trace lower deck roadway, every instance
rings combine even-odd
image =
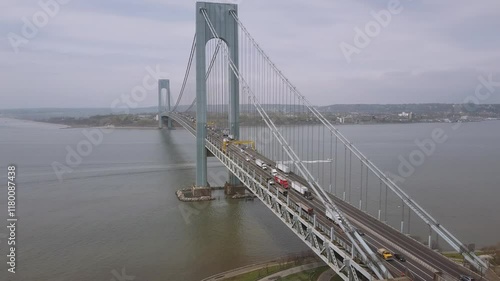
[[[314,202],[316,213],[316,219],[321,223],[326,226],[334,227],[336,233],[346,244],[350,245],[350,242],[347,237],[343,232],[342,229],[329,220],[324,214],[325,207],[317,200],[309,201],[297,193],[292,190],[288,193],[292,202],[300,202],[307,204]],[[247,155],[251,152],[247,151],[241,152],[240,148],[231,145],[226,148],[228,152],[239,157],[241,163],[245,163],[245,162],[255,170],[257,175],[262,177],[264,179],[272,177],[270,169],[264,170],[253,161],[246,161]],[[208,138],[221,149],[222,143],[223,137],[208,131]],[[405,268],[389,265],[388,268],[394,276],[401,276]],[[252,151],[252,156],[263,160],[272,166],[275,166],[274,162]],[[300,182],[305,183],[303,179],[295,175],[287,175]],[[425,274],[428,276],[432,275],[432,271]],[[317,210],[322,210],[320,214]],[[426,278],[420,280],[430,280]],[[413,271],[418,271],[414,269]]]
[[[480,276],[474,273],[444,256],[438,253],[410,237],[403,234],[391,227],[381,222],[346,202],[332,195],[330,196],[340,209],[357,228],[365,230],[364,233],[373,232],[377,235],[370,237],[373,241],[372,245],[376,245],[374,251],[381,247],[385,248],[393,252],[402,252],[390,245],[397,245],[405,251],[411,254],[406,256],[407,262],[392,261],[385,263],[397,268],[400,273],[404,272],[406,267],[417,279],[426,280],[433,280],[434,271],[431,268],[450,274],[455,280],[459,280],[460,274],[474,276],[479,280]],[[320,212],[316,212],[317,217],[324,225],[333,225],[337,231],[341,231],[341,229],[332,223],[325,223],[328,219],[324,216],[326,207],[316,198],[313,200],[307,200],[298,193],[291,189],[289,193],[294,202],[302,202],[314,206],[314,210],[320,210]],[[295,174],[291,173],[287,175],[280,173],[293,181],[297,181],[307,186],[307,182],[301,177]],[[252,152],[253,156],[260,159],[274,167],[275,162],[262,156],[256,152]],[[255,165],[258,169],[263,170],[256,165]],[[344,235],[345,241],[347,240]],[[356,220],[356,223],[352,220]]]
[[[291,189],[289,189],[288,195],[291,201],[296,203],[301,202],[307,205],[314,203],[314,207],[316,212],[316,220],[325,226],[334,227],[336,235],[340,237],[347,245],[351,245],[351,243],[340,227],[336,225],[324,216],[324,206],[317,200],[309,200],[305,198]],[[260,155],[246,151],[241,152],[241,148],[233,146],[228,146],[227,151],[233,155],[238,155],[240,160],[239,161],[246,164],[251,167],[251,170],[255,170],[256,176],[261,177],[263,179],[272,178],[271,171],[271,167],[265,170],[256,164],[254,160],[250,161],[246,161],[249,154],[254,157],[264,160],[267,163],[273,163],[268,159],[266,159]],[[394,276],[403,276],[404,269],[389,265],[388,268]],[[222,138],[217,136],[211,136],[215,142],[222,142]],[[316,211],[319,209],[323,210],[321,214]],[[275,193],[276,189],[271,186],[272,191]],[[427,278],[419,280],[432,280]],[[375,253],[376,249],[374,249]]]
[[[333,198],[335,202],[346,215],[349,220],[359,229],[363,229],[365,233],[375,232],[375,236],[364,237],[367,242],[372,248],[375,253],[378,248],[385,248],[393,252],[408,252],[417,254],[405,255],[407,260],[406,262],[402,262],[395,260],[386,263],[386,265],[395,276],[400,276],[408,270],[414,280],[433,280],[435,270],[429,269],[434,267],[451,274],[458,280],[461,273],[471,275],[471,272],[443,256],[429,249],[425,246],[414,240],[398,232],[392,228],[370,217],[361,211],[349,204],[337,198]],[[312,206],[316,211],[317,218],[322,224],[332,226],[342,238],[345,242],[349,243],[346,236],[342,232],[341,228],[332,223],[323,215],[325,212],[325,206],[318,200],[308,200],[290,188],[289,196],[293,202],[300,202]],[[264,177],[271,177],[271,174],[263,170],[252,161],[250,164]],[[398,243],[394,241],[404,241],[405,243],[399,242],[403,245],[409,244],[407,249],[405,246],[397,247],[405,249],[401,251],[391,245]],[[296,175],[291,174],[286,177],[300,182],[306,184],[304,180]],[[254,157],[263,159],[268,164],[274,162],[254,153]],[[373,231],[368,225],[372,226],[379,224]],[[410,256],[415,255],[416,258]]]
[[[470,275],[474,276],[479,280],[479,276],[475,275],[467,269],[457,264],[440,254],[435,252],[419,242],[403,234],[391,227],[381,222],[346,202],[332,195],[334,202],[347,217],[352,224],[361,229],[368,234],[364,238],[367,243],[372,247],[375,253],[377,248],[383,247],[394,252],[399,252],[397,248],[402,249],[411,255],[405,255],[407,262],[400,262],[395,260],[390,262],[385,262],[387,267],[395,277],[400,275],[408,269],[415,280],[433,280],[432,276],[434,275],[432,268],[445,272],[453,276],[458,280],[461,274]],[[239,158],[240,163],[246,163],[255,170],[257,174],[265,179],[271,177],[271,168],[275,166],[275,162],[253,151],[247,150],[241,152],[240,148],[230,144],[227,148],[228,152]],[[336,234],[344,241],[350,244],[350,242],[340,228],[328,219],[325,215],[325,207],[316,197],[312,200],[308,200],[290,188],[288,193],[291,201],[307,204],[314,208],[317,221],[326,226],[334,227]],[[207,129],[207,138],[221,149],[223,137]],[[257,165],[254,160],[250,161],[245,161],[249,154],[256,158],[261,159],[271,166],[266,171]],[[301,177],[295,174],[291,173],[285,177],[301,183],[307,186],[307,182]],[[188,119],[183,120],[191,126],[190,131],[195,132],[194,127]]]

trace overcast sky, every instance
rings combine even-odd
[[[290,80],[315,104],[362,103],[422,103],[426,102],[457,103],[472,95],[479,84],[478,77],[492,75],[493,81],[500,81],[500,0],[449,0],[445,1],[425,0],[401,0],[399,13],[392,13],[390,22],[371,38],[370,42],[347,60],[340,46],[343,42],[354,47],[355,27],[364,30],[366,25],[374,21],[373,13],[386,10],[389,0],[303,0],[246,0],[226,2],[239,2],[239,16],[253,36]],[[37,0],[0,1],[0,108],[67,107],[109,107],[111,103],[142,83],[148,66],[155,68],[158,64],[162,72],[168,73],[174,93],[178,92],[184,73],[195,28],[195,0],[63,0],[69,3],[60,6],[59,11],[48,18],[47,23],[33,34],[23,35],[23,17],[33,23],[33,15],[40,15],[43,10]],[[152,106],[157,104],[157,93],[153,89],[139,106]],[[483,103],[500,103],[500,85],[495,90]],[[48,3],[56,0],[41,0]]]

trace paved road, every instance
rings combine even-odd
[[[336,274],[334,270],[330,268],[331,269],[329,269],[321,274],[318,278],[317,281],[330,281]]]
[[[259,281],[275,281],[281,277],[285,277],[294,274],[307,270],[313,269],[318,267],[325,266],[325,262],[315,262],[317,263],[308,264],[288,269],[268,276],[258,280]]]
[[[241,275],[250,272],[270,266],[278,265],[281,263],[278,261],[272,260],[274,261],[269,261],[261,263],[255,264],[250,265],[234,269],[214,275],[206,278],[200,281],[214,281],[233,277]]]

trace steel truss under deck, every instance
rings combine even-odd
[[[209,135],[205,141],[207,149],[220,161],[255,195],[291,230],[329,266],[344,280],[359,280],[360,276],[364,276],[363,280],[376,280],[370,272],[354,260],[362,258],[352,251],[348,251],[351,247],[335,235],[333,227],[326,226],[316,220],[316,215],[311,216],[301,210],[299,205],[290,200],[288,196],[272,192],[267,187],[267,181],[260,176],[256,176],[255,170],[243,160],[239,160],[231,152],[225,153],[213,143]],[[181,116],[173,112],[169,114],[171,118],[180,124],[196,137],[196,130]]]

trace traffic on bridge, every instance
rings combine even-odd
[[[344,280],[384,280],[404,276],[412,280],[486,280],[488,265],[441,224],[370,160],[332,124],[332,120],[319,111],[290,81],[271,60],[239,19],[237,4],[198,2],[196,6],[196,30],[184,79],[176,103],[171,107],[170,81],[166,79],[159,79],[158,113],[159,127],[172,128],[172,121],[177,122],[196,137],[196,187],[209,187],[207,176],[207,157],[215,156],[229,171],[228,185],[243,185],[262,201],[275,215]],[[463,264],[457,264],[434,250],[433,246],[440,239],[463,257]],[[427,240],[424,244],[410,237],[410,220],[415,224],[416,219],[427,232]],[[389,221],[391,212],[388,208],[395,200],[401,213],[399,230]],[[189,99],[189,106],[180,106],[183,99]],[[240,133],[240,125],[248,128]],[[166,88],[166,97],[162,92]]]
[[[310,223],[315,225],[319,231],[333,229],[332,235],[337,244],[345,249],[351,249],[352,245],[340,226],[334,222],[333,216],[339,216],[335,213],[331,214],[326,211],[326,207],[307,189],[307,181],[298,175],[290,171],[289,167],[273,161],[260,154],[250,145],[237,143],[226,129],[220,129],[207,126],[207,141],[241,164],[241,168],[252,172],[259,181],[284,204],[293,208],[297,214]],[[373,251],[377,252],[381,249],[387,249],[393,257],[385,260],[382,254],[380,257],[394,277],[401,276],[407,276],[413,280],[433,280],[442,276],[447,276],[446,280],[460,280],[460,276],[474,276],[479,281],[481,277],[444,256],[428,248],[424,245],[374,218],[367,215],[355,207],[332,195],[332,198],[338,205],[347,218],[356,226],[356,230],[369,244]],[[186,114],[179,114],[171,113],[171,118],[181,124],[194,135],[196,131],[196,119]],[[323,232],[327,240],[330,234]]]

